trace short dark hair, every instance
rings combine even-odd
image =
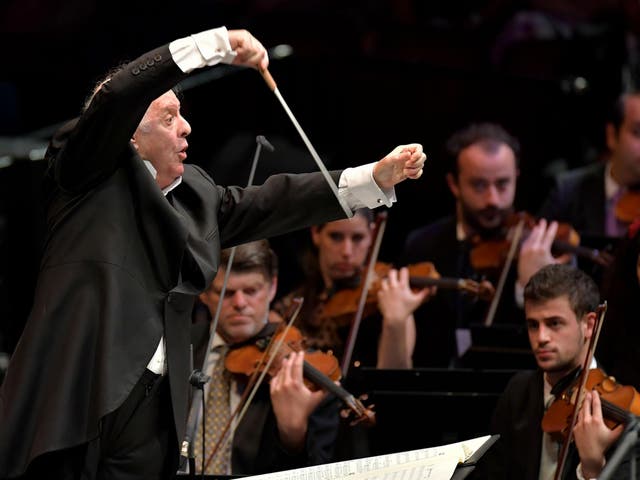
[[[494,123],[484,122],[482,123],[473,123],[464,128],[453,133],[447,141],[445,146],[448,159],[448,171],[457,178],[459,171],[458,158],[462,150],[463,150],[474,144],[480,144],[485,151],[495,152],[502,144],[506,145],[512,149],[515,155],[517,167],[519,162],[520,146],[519,141],[501,126]]]
[[[627,99],[631,96],[640,96],[640,90],[634,90],[632,91],[626,91],[621,93],[614,101],[609,110],[607,117],[607,123],[612,124],[616,132],[618,132],[621,126],[624,121],[626,104]]]
[[[244,273],[257,272],[261,273],[269,280],[278,275],[278,260],[276,254],[270,247],[268,240],[264,239],[243,244],[236,247],[232,265],[230,270],[235,273]],[[221,251],[220,268],[226,268],[232,249],[228,248]]]
[[[552,264],[544,267],[531,277],[524,290],[524,296],[525,302],[539,302],[554,299],[566,295],[569,301],[570,306],[578,319],[582,318],[585,314],[596,311],[600,300],[600,294],[597,286],[593,279],[581,270],[570,265],[560,264]]]

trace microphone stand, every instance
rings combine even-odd
[[[190,409],[184,438],[181,447],[181,457],[178,471],[184,473],[188,463],[191,479],[195,473],[195,453],[192,449],[197,428],[199,412],[202,411],[204,416],[205,407],[204,390],[204,384],[209,381],[210,377],[205,374],[199,369],[193,370],[193,352],[191,352],[191,366],[192,372],[189,381],[193,387],[202,391],[202,406],[198,405],[195,401],[192,401]],[[258,135],[256,138],[257,145],[251,168],[247,187],[252,185],[258,160],[263,147],[271,152],[275,151],[272,145],[263,135]],[[216,312],[212,321],[211,331],[203,363],[203,369],[208,365],[209,355],[212,349],[219,316],[221,311],[222,301],[220,300],[217,307]],[[235,254],[235,247],[233,247],[227,263],[222,289],[220,293],[220,299],[224,298],[229,275],[232,267]],[[203,462],[206,455],[203,454]],[[203,449],[205,448],[204,441],[203,442]]]

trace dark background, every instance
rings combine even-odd
[[[499,121],[521,141],[522,151],[517,207],[535,212],[548,190],[551,173],[597,160],[603,145],[603,124],[608,103],[623,89],[634,86],[637,27],[640,23],[636,2],[621,0],[577,1],[423,1],[417,0],[291,1],[191,0],[176,1],[4,0],[0,4],[0,42],[3,46],[0,80],[0,350],[12,351],[28,312],[40,258],[44,230],[40,186],[43,171],[42,148],[57,124],[76,115],[96,80],[111,67],[179,37],[221,25],[249,29],[269,50],[280,44],[290,44],[293,54],[280,60],[272,52],[270,69],[282,94],[328,167],[341,168],[377,160],[399,143],[421,142],[429,158],[422,180],[402,184],[396,189],[399,202],[391,209],[380,258],[389,261],[398,260],[407,231],[451,212],[454,204],[445,183],[442,146],[450,133],[472,121]],[[218,183],[245,185],[255,148],[255,135],[265,135],[277,149],[261,156],[256,183],[275,171],[314,171],[314,163],[280,105],[255,71],[222,67],[197,74],[196,85],[184,84],[183,112],[193,126],[188,159],[206,168]],[[296,251],[307,239],[306,231],[271,239],[282,261],[281,294],[298,279]]]

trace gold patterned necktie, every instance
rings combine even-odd
[[[224,361],[228,346],[215,347],[219,354],[212,372],[207,398],[204,410],[204,421],[200,423],[194,446],[194,452],[196,459],[196,472],[201,474],[202,464],[202,425],[204,425],[205,435],[205,464],[209,459],[211,453],[222,435],[225,428],[229,422],[230,416],[230,376],[224,367]],[[205,474],[224,475],[230,474],[230,464],[231,442],[227,441],[220,445],[215,455],[205,470]]]

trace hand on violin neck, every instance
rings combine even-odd
[[[620,425],[612,430],[608,428],[604,422],[600,397],[597,391],[587,391],[581,408],[578,415],[578,419],[573,431],[574,438],[580,458],[582,473],[585,478],[597,478],[605,465],[605,453],[620,436],[625,426]]]
[[[381,189],[389,189],[408,178],[413,179],[417,179],[421,177],[426,157],[420,144],[399,145],[382,159],[375,163],[373,170],[373,176],[376,183]]]
[[[558,227],[558,223],[554,221],[548,223],[545,219],[541,219],[531,230],[529,234],[522,244],[518,258],[518,282],[522,288],[525,286],[533,275],[544,266],[551,264],[566,263],[572,258],[567,254],[555,258],[551,253],[551,247],[554,241]]]
[[[424,302],[431,296],[436,293],[436,287],[429,287],[416,291],[411,290],[409,281],[410,279],[408,268],[404,267],[399,270],[393,269],[389,270],[388,275],[380,280],[380,287],[377,293],[378,307],[383,316],[383,324],[391,328],[400,326],[403,327],[412,313]]]
[[[303,383],[304,352],[293,352],[283,360],[279,371],[270,381],[270,393],[273,410],[276,418],[280,440],[285,448],[291,452],[299,452],[304,448],[306,435],[308,428],[308,418],[321,402],[327,393],[321,390],[313,392]]]

